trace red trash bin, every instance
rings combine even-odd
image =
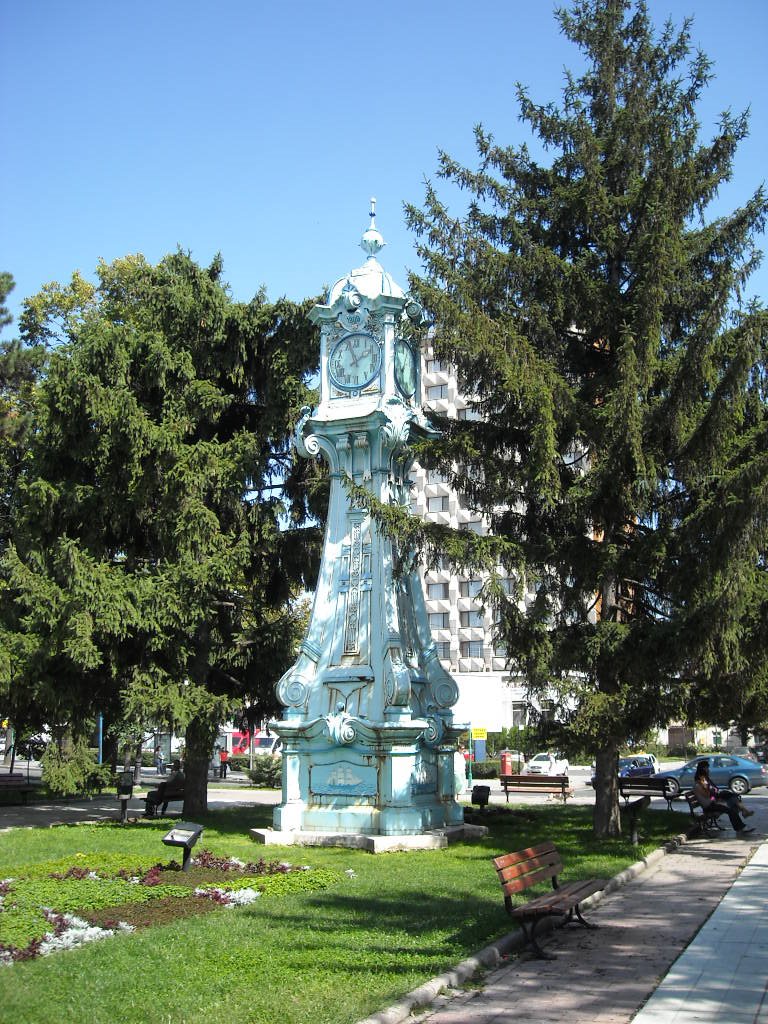
[[[507,750],[500,752],[500,771],[501,775],[510,775],[514,773],[512,752]]]

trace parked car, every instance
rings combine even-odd
[[[569,761],[556,753],[544,752],[539,752],[526,763],[522,770],[521,774],[566,775],[569,770]]]
[[[703,760],[708,762],[711,780],[720,788],[728,788],[737,794],[744,794],[753,788],[768,785],[768,765],[759,763],[749,758],[724,754],[697,757],[678,768],[658,772],[656,777],[669,780],[668,790],[674,795],[693,788],[695,774],[697,766]]]
[[[653,770],[652,774],[655,774],[661,770],[659,761],[655,754],[650,753],[640,752],[629,756],[632,758],[644,758],[649,760],[653,766]]]
[[[751,754],[758,762],[763,763],[768,762],[768,745],[760,744],[751,748]]]
[[[657,770],[656,760],[649,755],[637,754],[618,758],[617,773],[619,777],[648,777],[656,774]],[[591,786],[595,787],[595,765],[593,762],[592,769]]]

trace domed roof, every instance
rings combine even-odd
[[[379,296],[405,297],[404,291],[383,268],[376,258],[377,253],[387,244],[375,226],[375,199],[371,199],[370,226],[362,236],[361,247],[369,255],[364,264],[338,280],[331,288],[328,297],[328,305],[332,306],[345,292],[356,291],[366,298],[373,299]]]

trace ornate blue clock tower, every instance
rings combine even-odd
[[[320,454],[330,466],[331,494],[322,562],[308,631],[295,664],[277,684],[277,695],[285,709],[282,720],[270,724],[284,744],[282,801],[273,814],[275,832],[381,836],[415,836],[464,822],[454,794],[453,757],[461,727],[454,723],[451,709],[458,697],[457,685],[439,662],[429,626],[418,572],[395,575],[396,548],[363,508],[353,504],[343,482],[349,478],[385,503],[409,506],[410,441],[430,432],[420,405],[420,361],[402,329],[405,322],[421,320],[421,309],[387,274],[376,258],[385,242],[375,226],[375,203],[372,199],[371,222],[361,242],[368,259],[331,287],[327,303],[315,306],[309,315],[321,332],[320,404],[315,409],[306,408],[294,434],[298,452],[309,459]]]

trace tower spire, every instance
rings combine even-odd
[[[368,229],[364,232],[361,242],[361,247],[368,255],[369,259],[374,258],[379,251],[384,247],[385,243],[383,237],[376,227],[375,221],[376,203],[376,198],[371,196],[370,203],[370,223]]]

